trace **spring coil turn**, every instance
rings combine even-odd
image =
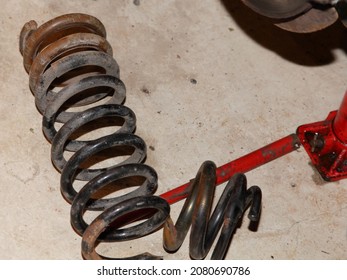
[[[96,252],[97,243],[131,240],[147,235],[163,227],[164,231],[164,248],[168,251],[177,251],[191,226],[190,256],[195,259],[205,258],[220,229],[220,237],[212,255],[212,259],[221,259],[225,256],[231,237],[244,213],[250,205],[249,218],[253,221],[259,221],[261,205],[261,191],[256,185],[247,189],[246,177],[242,174],[236,174],[228,183],[211,217],[210,213],[216,178],[216,168],[213,162],[207,161],[203,163],[196,177],[191,183],[189,195],[175,226],[170,217],[170,207],[167,201],[159,196],[154,196],[158,183],[157,175],[154,169],[144,163],[146,155],[146,144],[142,139],[134,134],[136,119],[134,112],[123,105],[125,98],[125,86],[119,78],[119,67],[112,55],[112,49],[106,38],[106,32],[102,23],[93,16],[82,14],[68,14],[50,20],[39,27],[34,20],[25,24],[20,35],[20,51],[23,56],[24,66],[29,75],[30,88],[35,97],[35,104],[43,117],[42,126],[44,135],[51,144],[51,157],[53,165],[61,174],[61,192],[66,201],[71,204],[71,224],[75,231],[82,236],[82,256],[86,259],[108,259]],[[115,118],[117,130],[108,135],[91,140],[77,140],[87,125],[106,118]],[[107,168],[90,168],[92,159],[114,147],[119,155],[127,155],[126,159]],[[101,197],[97,194],[115,182],[118,189],[127,189],[129,185],[124,179],[139,177],[143,178],[138,188],[121,196],[109,198]],[[88,225],[83,216],[87,210],[103,212]],[[161,259],[148,253],[121,259]],[[88,181],[78,192],[73,185],[76,180]],[[123,217],[123,225],[134,221],[145,220],[131,227],[122,228],[119,224]],[[69,159],[64,158],[66,151],[74,153]],[[62,124],[60,129],[55,129],[58,123]]]

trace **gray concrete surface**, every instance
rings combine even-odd
[[[24,23],[33,19],[40,24],[56,16],[73,12],[87,13],[98,17],[104,24],[121,70],[121,77],[127,88],[126,105],[136,112],[138,121],[136,133],[150,146],[146,163],[155,168],[159,176],[158,194],[186,182],[195,175],[201,163],[208,159],[221,165],[282,137],[294,132],[299,125],[325,119],[329,112],[337,109],[347,88],[346,74],[347,66],[347,31],[338,23],[323,31],[307,35],[289,33],[272,26],[268,20],[253,13],[238,0],[224,1],[217,0],[197,1],[174,0],[170,1],[141,0],[137,6],[130,0],[61,1],[45,0],[26,1],[22,0],[7,1],[1,0],[0,19],[0,115],[1,136],[0,141],[0,190],[1,194],[0,215],[0,259],[81,259],[80,248],[81,238],[72,230],[69,220],[69,204],[62,198],[59,188],[60,176],[50,162],[50,145],[41,132],[41,116],[35,107],[18,47],[19,33]],[[325,183],[310,165],[307,153],[302,149],[247,173],[249,184],[259,185],[263,191],[263,207],[262,218],[257,232],[248,231],[246,218],[236,233],[226,259],[347,259],[347,185],[345,180],[334,183]],[[146,251],[163,256],[167,259],[189,259],[187,239],[180,250],[172,255],[164,251],[160,231],[142,239],[129,242],[101,245],[99,250],[110,256],[130,255]],[[175,220],[182,203],[172,205],[172,213]]]

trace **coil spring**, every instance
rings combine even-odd
[[[216,175],[214,162],[204,161],[190,187],[190,193],[175,226],[170,217],[170,207],[166,200],[154,194],[157,188],[157,175],[154,169],[144,163],[146,155],[146,144],[142,139],[134,134],[136,119],[134,112],[123,105],[125,98],[125,86],[119,78],[119,67],[112,55],[112,49],[106,38],[106,32],[102,23],[93,16],[82,14],[67,14],[50,20],[39,27],[34,20],[25,24],[20,35],[20,51],[23,56],[24,66],[29,75],[30,88],[35,97],[35,103],[39,111],[43,116],[42,127],[44,135],[51,144],[51,155],[52,163],[61,174],[60,186],[62,195],[71,205],[71,224],[75,231],[82,236],[82,256],[86,259],[108,259],[96,252],[97,243],[123,241],[142,237],[164,227],[164,248],[168,251],[176,251],[181,245],[192,223],[190,250],[191,257],[197,259],[205,258],[221,226],[221,235],[211,258],[223,258],[227,250],[232,234],[247,208],[251,205],[249,217],[252,221],[259,221],[261,202],[261,190],[256,186],[247,189],[246,178],[243,174],[236,174],[228,183],[214,212],[209,220]],[[78,140],[78,136],[86,125],[104,118],[114,118],[118,129],[114,133],[91,140]],[[89,161],[111,148],[116,148],[118,155],[128,155],[124,161],[105,168],[91,168]],[[135,177],[143,178],[138,188],[126,194],[113,198],[98,197],[97,193],[103,190],[112,183],[116,183],[118,189],[126,189],[130,184],[121,180]],[[86,210],[103,212],[88,225],[83,217]],[[121,259],[161,259],[148,253]],[[75,180],[88,181],[78,192],[73,185]],[[140,220],[145,220],[134,226],[123,228],[119,226]],[[68,160],[64,156],[65,151],[74,153]],[[61,127],[57,132],[56,123],[62,123]],[[70,111],[73,106],[80,110]]]

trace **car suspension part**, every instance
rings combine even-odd
[[[83,14],[67,14],[51,20],[38,27],[34,20],[25,24],[20,35],[20,50],[23,56],[24,66],[29,75],[30,88],[35,97],[36,106],[43,116],[42,127],[44,135],[51,144],[51,156],[53,164],[61,174],[60,186],[62,195],[71,205],[71,224],[75,231],[82,236],[82,256],[86,259],[109,259],[95,252],[98,242],[115,242],[136,239],[163,228],[164,249],[174,253],[181,245],[190,227],[190,258],[201,259],[206,257],[219,231],[220,235],[212,254],[212,259],[223,259],[228,249],[231,238],[246,210],[250,207],[248,218],[253,222],[258,223],[260,217],[262,192],[258,186],[247,187],[247,181],[244,173],[298,149],[302,144],[320,173],[325,180],[334,181],[347,177],[346,147],[347,143],[346,123],[347,115],[347,92],[338,111],[331,112],[325,121],[300,126],[296,132],[217,168],[213,162],[207,161],[202,164],[195,178],[181,186],[158,196],[154,195],[157,188],[157,175],[154,169],[144,163],[146,152],[146,146],[143,140],[134,134],[136,119],[134,112],[122,104],[125,97],[125,86],[119,78],[119,66],[112,56],[112,49],[107,41],[105,28],[99,20],[91,16]],[[114,133],[91,140],[78,140],[79,136],[96,128],[94,124],[104,126],[105,119],[108,125],[118,128]],[[116,158],[125,155],[126,159],[107,168],[92,169],[91,166],[106,158]],[[176,224],[170,218],[170,204],[186,199]],[[213,194],[216,186],[229,180],[212,214],[211,211]],[[103,192],[108,194],[132,186],[140,186],[133,191],[118,197],[106,198]],[[88,225],[83,217],[87,210],[103,212]],[[144,253],[131,257],[122,257],[122,259],[161,259],[148,253]],[[88,181],[78,192],[73,185],[76,180]],[[68,150],[74,154],[68,160],[63,156]],[[124,228],[135,221],[140,222],[133,226]],[[60,129],[56,129],[57,123],[63,123]],[[80,109],[71,112],[71,108]],[[116,189],[107,190],[111,186]]]
[[[220,229],[221,233],[211,258],[221,259],[225,256],[233,233],[247,208],[251,207],[248,217],[253,223],[259,220],[261,205],[261,190],[256,185],[247,189],[246,177],[242,174],[235,174],[227,185],[212,215],[210,215],[216,178],[216,168],[213,162],[207,161],[203,163],[195,179],[189,185],[187,192],[189,196],[175,225],[170,218],[170,201],[154,194],[157,188],[157,175],[154,169],[143,163],[146,155],[146,144],[141,138],[133,134],[136,124],[136,118],[134,112],[122,104],[125,98],[125,86],[119,78],[119,66],[112,56],[112,49],[106,39],[106,32],[102,23],[94,17],[83,14],[68,14],[53,19],[38,27],[34,20],[25,24],[20,35],[20,50],[23,56],[24,66],[29,75],[30,88],[35,97],[35,103],[39,111],[43,115],[42,126],[44,135],[51,144],[51,157],[53,165],[61,174],[60,188],[63,196],[71,205],[71,224],[75,231],[82,236],[82,254],[85,259],[103,259],[107,258],[97,253],[95,247],[98,242],[113,242],[136,239],[164,227],[164,246],[167,251],[176,251],[181,245],[190,227],[190,257],[197,259],[205,258]],[[105,122],[115,128],[114,133],[91,140],[81,140],[80,136],[94,130],[96,125],[103,126]],[[111,185],[117,190],[139,185],[137,189],[119,197],[107,198],[99,193],[107,192]],[[107,168],[90,168],[107,157],[116,159],[122,156],[128,158]],[[82,217],[88,211],[103,211],[89,226]],[[147,253],[122,259],[156,259],[161,258]],[[77,180],[88,181],[77,193],[74,183]],[[131,227],[121,228],[126,224],[141,220],[141,223]],[[70,158],[66,159],[66,151],[74,153]],[[57,123],[63,124],[60,129],[56,129]]]

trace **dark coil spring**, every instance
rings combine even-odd
[[[119,78],[119,66],[112,56],[112,49],[106,38],[105,28],[99,20],[91,16],[83,14],[67,14],[51,20],[38,27],[35,21],[31,21],[24,25],[20,37],[20,48],[24,61],[24,66],[29,75],[30,88],[34,95],[37,108],[43,116],[42,126],[44,135],[51,144],[51,158],[54,165],[61,174],[61,194],[71,205],[71,224],[75,231],[82,236],[82,254],[85,259],[108,259],[95,251],[98,242],[111,242],[129,240],[141,237],[164,227],[164,246],[167,251],[176,251],[182,243],[191,225],[190,255],[194,259],[204,259],[221,227],[221,236],[212,255],[214,259],[224,258],[232,235],[247,208],[251,205],[249,217],[252,221],[258,221],[261,207],[261,190],[255,186],[247,189],[246,180],[244,174],[236,174],[228,183],[211,217],[210,213],[216,178],[215,165],[208,161],[203,164],[190,187],[191,191],[175,226],[169,216],[170,207],[166,200],[154,194],[157,188],[157,175],[154,169],[143,163],[146,156],[146,146],[143,140],[134,134],[136,119],[134,112],[123,105],[125,97],[125,86]],[[111,125],[117,128],[113,133],[91,140],[78,140],[86,126],[105,118],[113,118],[117,121]],[[91,168],[93,160],[111,148],[116,149],[114,156],[127,155],[126,159],[107,168]],[[124,179],[143,178],[136,189],[118,197],[106,198],[97,194],[112,184],[116,184],[118,190],[127,188],[132,185]],[[103,212],[88,225],[82,217],[87,210]],[[147,253],[124,259],[156,259],[161,258]],[[73,185],[74,180],[88,181],[78,192]],[[142,222],[133,226],[124,228],[122,226],[142,219]],[[66,151],[73,152],[72,156],[67,160],[64,155]],[[57,123],[62,123],[61,129],[56,129]]]

